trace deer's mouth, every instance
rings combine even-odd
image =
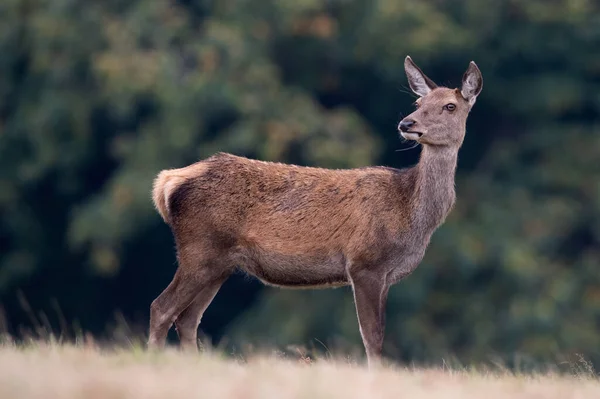
[[[408,140],[418,140],[423,134],[420,132],[412,131],[408,131],[406,132],[401,132],[402,137],[403,137]]]

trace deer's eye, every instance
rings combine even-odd
[[[450,103],[446,105],[445,104],[444,108],[449,111],[451,112],[455,110],[456,107],[455,104]]]
[[[415,102],[414,105],[417,110],[419,107],[419,103]]]

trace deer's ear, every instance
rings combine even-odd
[[[431,91],[437,87],[437,85],[421,71],[421,70],[412,60],[410,56],[406,56],[404,64],[405,70],[408,80],[410,87],[414,93],[422,97],[426,95]]]
[[[467,70],[463,76],[461,92],[462,96],[468,101],[471,106],[475,103],[477,97],[480,93],[482,89],[483,81],[481,72],[475,63],[471,61]]]

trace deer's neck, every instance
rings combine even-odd
[[[433,147],[425,145],[422,150],[419,163],[415,166],[416,178],[416,185],[413,199],[416,225],[426,233],[430,234],[445,220],[455,201],[455,174],[457,165],[458,149],[446,147]]]

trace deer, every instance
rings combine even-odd
[[[306,289],[351,286],[361,336],[369,367],[381,363],[385,325],[385,308],[390,287],[409,276],[422,261],[433,233],[445,220],[455,203],[455,175],[459,150],[465,138],[467,118],[482,89],[483,79],[478,67],[472,60],[463,76],[461,89],[438,86],[414,63],[410,56],[405,56],[404,67],[410,88],[417,96],[414,111],[399,122],[397,129],[404,139],[421,145],[419,160],[414,166],[399,169],[377,166],[343,169],[331,169],[263,161],[221,152],[182,168],[162,170],[153,181],[152,196],[155,207],[173,235],[178,266],[171,282],[150,305],[148,348],[159,349],[165,346],[167,334],[174,323],[182,350],[198,351],[197,333],[202,316],[224,282],[234,271],[240,270],[271,286]]]

